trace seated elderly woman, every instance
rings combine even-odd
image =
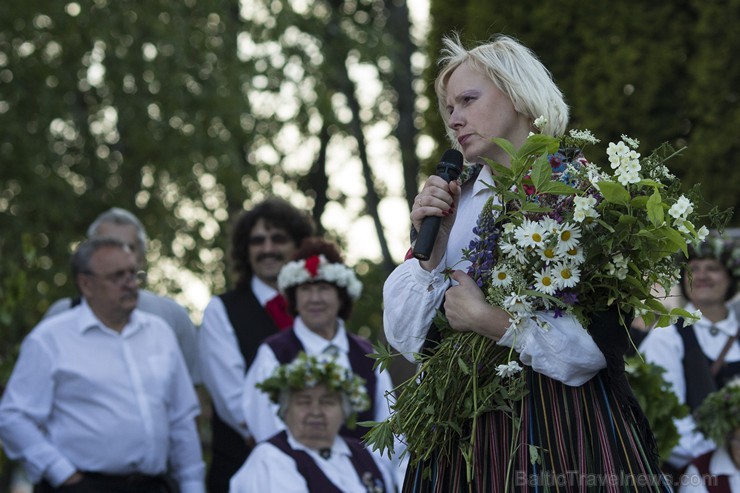
[[[287,428],[257,445],[244,464],[230,480],[230,493],[302,493],[311,492],[334,493],[394,492],[391,475],[359,441],[353,438],[339,436],[338,431],[345,421],[356,413],[367,409],[370,403],[363,379],[344,367],[328,356],[308,356],[302,351],[293,362],[278,367],[269,378],[256,385],[279,406],[278,413]]]
[[[680,483],[679,493],[704,493],[708,492],[725,493],[740,493],[740,378],[736,378],[717,391],[709,394],[695,413],[696,427],[707,437],[713,440],[717,445],[717,449],[700,456],[692,461]]]

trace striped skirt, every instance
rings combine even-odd
[[[469,482],[465,459],[459,452],[450,458],[430,460],[408,468],[402,492],[446,493],[533,492],[671,492],[655,460],[651,460],[643,446],[634,416],[617,403],[614,393],[604,383],[603,371],[580,387],[571,387],[536,372],[527,367],[528,394],[521,403],[521,420],[513,420],[504,412],[491,412],[478,419],[472,457],[472,469]]]

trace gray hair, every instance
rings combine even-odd
[[[497,36],[493,41],[487,42],[469,50],[462,46],[457,33],[443,38],[443,48],[439,63],[442,68],[435,82],[435,91],[437,95],[439,110],[445,125],[450,121],[446,108],[447,84],[454,70],[465,62],[490,78],[497,88],[510,98],[516,111],[533,121],[542,115],[548,120],[540,131],[545,135],[558,136],[565,132],[569,117],[569,110],[562,93],[553,80],[551,74],[532,51],[513,38],[503,35]],[[453,146],[459,148],[452,129],[447,126],[447,132]]]
[[[117,239],[105,237],[96,237],[87,240],[80,244],[71,258],[71,268],[73,277],[76,281],[78,275],[91,273],[90,262],[93,255],[97,250],[107,247],[114,247],[122,249],[126,251],[130,251],[129,247],[123,242]]]
[[[87,233],[88,238],[93,238],[97,236],[98,230],[102,224],[132,225],[136,228],[137,250],[143,258],[145,258],[147,241],[147,235],[142,223],[134,214],[122,208],[114,207],[99,215],[88,228]]]

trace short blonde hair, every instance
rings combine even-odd
[[[569,110],[562,93],[553,80],[551,74],[531,50],[509,36],[499,35],[493,41],[487,42],[469,50],[462,46],[458,33],[443,38],[443,50],[438,64],[442,67],[435,81],[435,89],[438,99],[439,111],[446,126],[450,118],[447,112],[447,84],[452,73],[463,63],[468,63],[472,67],[491,78],[496,87],[509,97],[516,111],[533,121],[543,115],[548,122],[539,130],[543,134],[558,136],[565,132],[569,117]],[[454,147],[458,145],[453,130],[447,127],[447,132]]]

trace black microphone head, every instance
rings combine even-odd
[[[447,149],[444,153],[437,167],[437,174],[440,175],[444,173],[448,176],[450,181],[457,179],[461,172],[462,172],[464,160],[462,153],[460,151],[453,149]]]

